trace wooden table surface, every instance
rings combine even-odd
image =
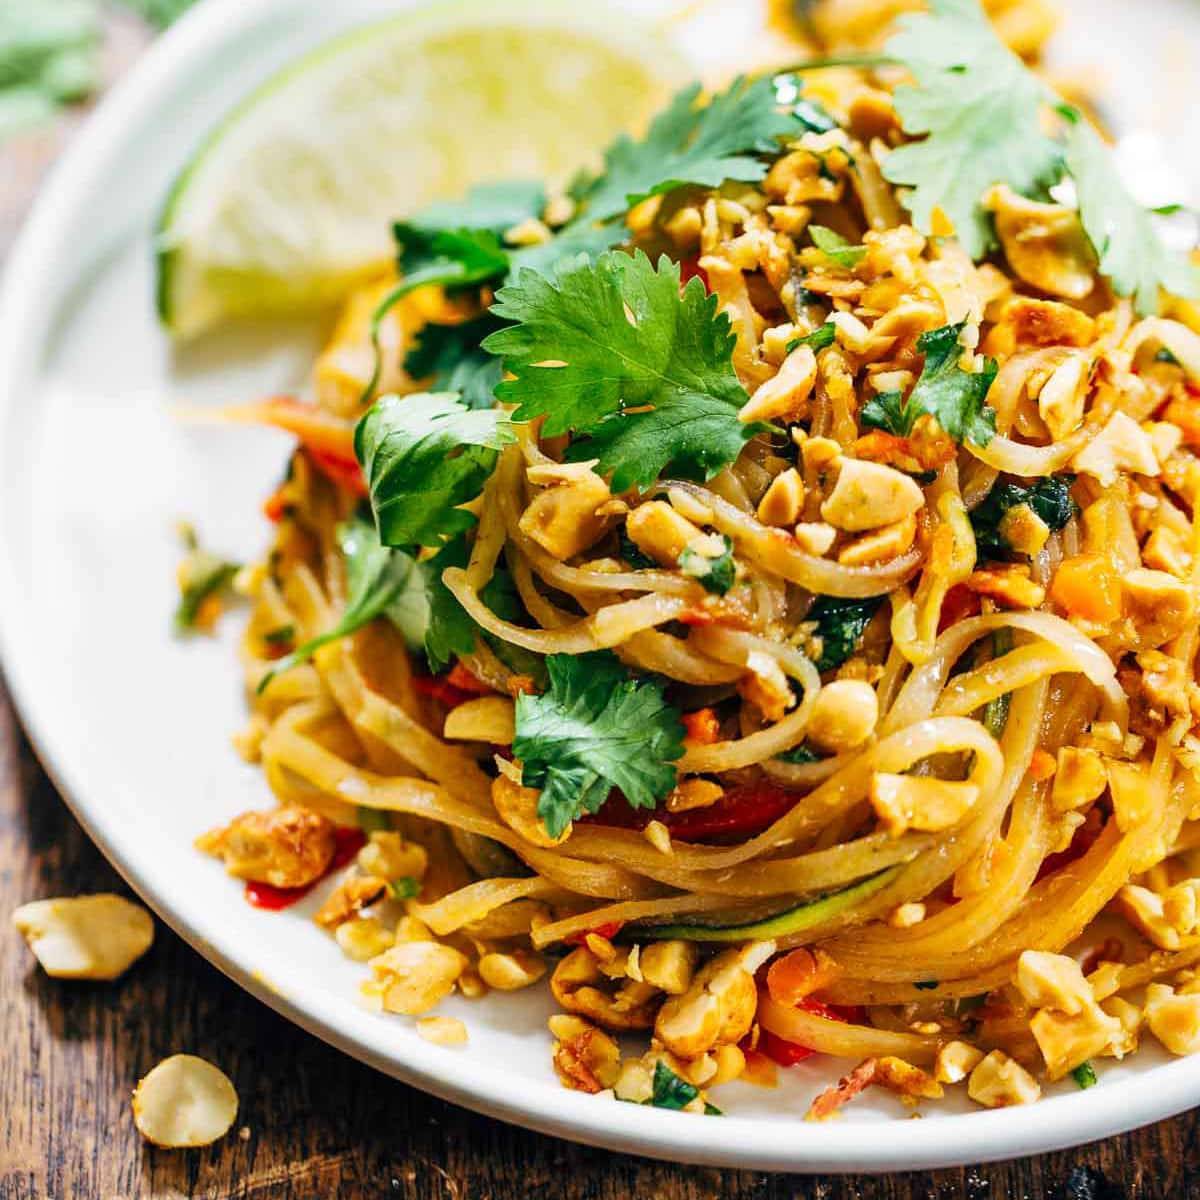
[[[871,1178],[811,1178],[672,1166],[569,1144],[474,1115],[379,1075],[308,1036],[244,993],[159,923],[154,948],[127,976],[112,985],[57,981],[42,974],[7,919],[20,902],[45,897],[126,888],[79,827],[35,759],[17,723],[0,677],[0,1200],[114,1200],[177,1197],[320,1200],[385,1196],[414,1200],[718,1200],[1173,1200],[1200,1195],[1200,1120],[1195,1113],[1101,1144],[1035,1159],[935,1173]],[[184,1050],[209,1058],[231,1075],[241,1099],[239,1131],[201,1152],[162,1151],[145,1146],[133,1127],[128,1096],[139,1077],[164,1056]],[[77,124],[73,114],[55,128],[0,148],[0,260],[30,200],[38,177]],[[106,51],[109,75],[123,70],[145,44],[146,34],[131,20],[112,19]]]

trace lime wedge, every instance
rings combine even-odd
[[[171,189],[158,225],[158,308],[163,321],[178,337],[192,336],[230,317],[304,313],[323,309],[392,258],[391,223],[435,200],[458,196],[474,183],[515,178],[565,181],[576,169],[595,162],[598,150],[617,133],[644,118],[686,72],[666,40],[626,14],[595,4],[565,4],[558,0],[471,0],[416,10],[343,36],[276,75],[234,110],[208,138]]]

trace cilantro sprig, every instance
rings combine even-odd
[[[550,836],[558,837],[577,816],[598,811],[615,787],[633,808],[654,808],[676,785],[675,761],[682,755],[684,732],[679,712],[665,702],[662,683],[647,679],[634,679],[609,651],[580,655],[555,655],[547,657],[548,689],[543,695],[521,695],[517,698],[513,755],[523,763],[523,785],[540,789],[537,813]]]
[[[856,653],[866,629],[883,603],[881,598],[847,599],[820,596],[809,611],[806,620],[816,624],[815,636],[820,640],[821,650],[815,664],[818,671],[823,673],[840,667]]]
[[[364,472],[382,543],[393,546],[441,546],[443,539],[474,526],[475,517],[460,506],[477,497],[495,465],[498,449],[514,440],[507,421],[498,410],[469,410],[454,393],[430,393],[403,397],[383,396],[361,420],[355,432],[355,451]]]
[[[740,423],[737,412],[748,399],[731,364],[735,340],[728,317],[717,312],[717,301],[695,277],[681,291],[680,266],[663,256],[656,267],[645,255],[609,252],[594,262],[575,262],[548,279],[529,270],[499,292],[492,312],[515,323],[488,337],[483,348],[503,357],[505,370],[513,375],[495,390],[503,402],[516,405],[515,421],[545,417],[543,435],[577,434],[568,455],[575,459],[598,458],[601,473],[611,473],[613,492],[651,485],[666,468],[693,478],[709,478],[735,459],[745,442],[762,428]]]
[[[994,359],[986,359],[980,372],[964,371],[958,363],[963,351],[959,340],[966,323],[962,323],[928,331],[918,339],[917,349],[926,356],[921,375],[906,401],[899,392],[882,393],[865,403],[859,417],[864,426],[884,430],[898,436],[909,436],[919,416],[931,415],[946,433],[957,442],[969,441],[978,446],[987,446],[996,434],[995,411],[987,405],[986,398],[998,372],[998,365]]]
[[[1200,272],[1162,242],[1149,212],[1136,202],[1113,164],[1107,148],[1076,110],[1064,105],[997,36],[978,0],[930,0],[927,12],[905,16],[886,47],[887,57],[905,66],[916,82],[896,89],[895,103],[905,134],[918,139],[891,152],[882,168],[891,183],[912,189],[904,199],[918,228],[928,235],[935,231],[934,211],[940,210],[953,224],[957,237],[974,259],[982,258],[997,244],[990,219],[983,207],[984,194],[995,184],[1006,184],[1021,195],[1040,199],[1068,172],[1075,182],[1082,224],[1100,259],[1100,269],[1120,296],[1133,296],[1142,315],[1158,311],[1160,289],[1185,297],[1200,294]],[[1056,111],[1069,127],[1065,142],[1047,133],[1046,116]]]
[[[755,182],[764,178],[770,165],[764,156],[779,152],[779,139],[804,131],[800,116],[780,108],[773,79],[766,76],[754,81],[738,78],[723,92],[715,94],[705,105],[698,105],[703,87],[697,82],[682,90],[652,122],[643,141],[636,141],[623,134],[605,153],[603,171],[596,177],[578,179],[571,192],[592,221],[618,215],[643,199],[689,184],[716,187],[727,180]]]

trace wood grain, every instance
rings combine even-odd
[[[0,1200],[122,1200],[191,1197],[219,1200],[333,1200],[385,1197],[406,1200],[963,1200],[1174,1200],[1200,1196],[1200,1119],[1194,1113],[1102,1144],[1041,1158],[955,1171],[874,1178],[809,1178],[679,1167],[571,1145],[470,1114],[381,1076],[306,1035],[245,994],[160,924],[154,948],[126,977],[111,986],[58,982],[41,973],[7,920],[13,908],[31,898],[126,888],[70,815],[20,733],[0,678]],[[229,1072],[241,1097],[238,1132],[206,1151],[170,1152],[145,1146],[133,1127],[128,1097],[138,1078],[162,1057],[181,1050],[207,1057]],[[42,173],[80,118],[75,113],[59,126],[0,149],[0,260]],[[129,19],[112,18],[106,52],[110,76],[120,72],[147,39]]]

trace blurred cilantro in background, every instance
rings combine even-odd
[[[0,0],[0,143],[16,133],[40,124],[50,118],[61,106],[86,100],[101,84],[100,55],[103,39],[102,17],[105,5],[96,0]],[[193,0],[120,0],[123,5],[157,27],[164,27],[188,9]]]

